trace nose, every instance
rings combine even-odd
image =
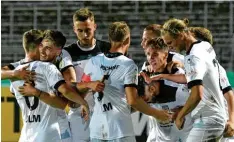
[[[86,32],[84,32],[84,37],[88,37],[88,33]]]
[[[40,49],[39,47],[39,52],[43,54],[45,53],[45,48],[41,47]]]
[[[145,42],[144,38],[141,42],[142,49],[143,48],[145,48]]]

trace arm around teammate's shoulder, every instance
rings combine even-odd
[[[29,83],[25,83],[24,86],[20,86],[18,89],[19,92],[24,96],[34,96],[39,98],[40,100],[53,107],[61,109],[65,109],[66,105],[67,105],[67,101],[64,99],[60,97],[50,93],[44,92],[34,87]]]

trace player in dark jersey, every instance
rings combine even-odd
[[[77,37],[77,41],[76,41],[70,45],[64,48],[71,56],[74,67],[76,72],[76,76],[77,82],[81,82],[83,75],[84,69],[88,60],[92,57],[97,55],[101,53],[106,53],[110,48],[110,43],[96,39],[95,37],[95,33],[97,25],[96,25],[93,12],[86,8],[81,8],[74,13],[73,18],[73,30]],[[90,138],[89,131],[89,122],[85,123],[84,124],[81,116],[80,111],[80,109],[78,105],[77,108],[71,108],[68,115],[69,116],[69,120],[71,124],[71,128],[74,141],[75,142],[89,142]],[[91,113],[94,103],[92,94],[91,92],[86,95],[85,99],[88,101]],[[96,88],[92,84],[91,88]]]

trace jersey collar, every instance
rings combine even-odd
[[[194,42],[190,45],[190,46],[187,52],[186,51],[186,55],[189,55],[191,50],[194,45],[200,43],[202,41],[199,40]]]
[[[112,52],[109,52],[105,53],[105,56],[109,58],[113,58],[123,55],[122,53],[118,52],[110,53]]]

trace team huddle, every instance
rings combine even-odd
[[[93,12],[86,8],[81,8],[73,14],[73,28],[78,40],[66,47],[66,38],[60,31],[52,30],[28,30],[23,35],[23,48],[25,52],[25,58],[21,60],[2,67],[2,79],[11,79],[11,85],[10,90],[15,97],[22,111],[23,125],[19,142],[136,142],[131,115],[136,110],[149,116],[149,134],[146,142],[226,142],[233,141],[234,131],[234,95],[225,71],[216,58],[216,54],[212,46],[213,40],[211,33],[208,29],[201,27],[189,27],[187,19],[182,20],[173,18],[166,21],[163,25],[155,24],[148,25],[143,32],[141,45],[144,50],[147,59],[140,71],[132,59],[128,58],[127,52],[131,42],[130,29],[126,22],[120,21],[111,23],[108,30],[109,42],[102,41],[95,38],[96,25]],[[66,106],[69,106],[69,113],[65,111]],[[185,51],[185,55],[179,54]]]

